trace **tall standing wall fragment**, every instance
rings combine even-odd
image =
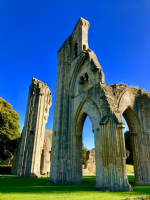
[[[51,102],[51,92],[47,85],[44,83],[34,78],[32,78],[32,82],[29,88],[29,92],[28,99],[26,114],[24,128],[22,133],[20,145],[19,150],[19,154],[17,172],[17,177],[39,177],[40,175],[40,168],[41,156],[43,147],[45,131],[45,127],[49,113],[49,109],[52,103]]]

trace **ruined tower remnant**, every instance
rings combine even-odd
[[[49,152],[51,145],[49,140],[48,146],[45,142],[44,139],[45,137],[45,140],[51,137],[49,134],[52,134],[52,132],[48,133],[46,132],[45,134],[45,127],[49,113],[49,109],[52,103],[51,102],[51,92],[47,85],[40,81],[34,78],[32,78],[32,82],[29,88],[28,102],[27,105],[25,121],[24,127],[22,132],[20,144],[19,144],[16,155],[19,159],[15,158],[17,165],[17,177],[40,177],[40,172],[44,173],[44,168],[46,168],[43,163],[41,166],[41,159],[42,157],[44,163],[44,159],[48,160],[48,156],[46,152],[45,153],[45,157],[44,154],[44,148],[47,148]],[[47,165],[50,166],[50,163]]]
[[[72,33],[65,41],[58,52],[58,59],[57,80],[55,106],[54,120],[53,129],[51,158],[50,182],[57,184],[78,184],[82,182],[82,131],[85,120],[88,114],[91,121],[95,139],[96,176],[96,182],[95,189],[100,190],[123,191],[123,190],[130,191],[133,190],[128,182],[126,170],[126,157],[124,135],[124,124],[120,117],[123,115],[127,122],[129,127],[134,159],[135,183],[138,184],[150,184],[150,94],[144,90],[129,87],[123,84],[107,85],[104,82],[104,74],[96,56],[93,51],[89,48],[87,38],[88,34],[89,22],[81,17],[77,23]]]
[[[86,157],[86,161],[84,165],[84,169],[86,169],[93,174],[96,174],[95,161],[95,150],[89,150],[88,152],[87,150]]]

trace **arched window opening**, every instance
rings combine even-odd
[[[86,51],[86,45],[83,44],[83,51]]]
[[[134,178],[134,167],[133,158],[133,154],[131,140],[131,136],[129,130],[128,124],[127,124],[126,120],[122,114],[122,119],[125,124],[124,135],[125,144],[126,158],[126,167],[128,178],[129,183],[131,180],[130,181],[131,177],[132,177],[133,180]],[[130,176],[130,179],[129,178]]]
[[[96,170],[95,157],[95,150],[94,133],[92,131],[92,123],[89,117],[87,116],[84,123],[83,127],[82,136],[82,169],[83,167],[82,172],[83,175],[90,174],[96,174]]]
[[[40,169],[40,174],[42,175],[43,174],[44,164],[44,149],[42,149],[41,156]]]
[[[78,91],[78,93],[81,93],[88,90],[89,88],[89,83],[88,79],[89,81],[89,77],[88,73],[83,73],[85,74],[81,74],[83,75],[79,77]]]
[[[78,53],[78,45],[79,44],[75,43],[75,59],[77,57]]]
[[[131,107],[129,107],[124,111],[123,116],[127,122],[129,129],[129,131],[131,146],[133,154],[133,160],[135,179],[132,172],[132,183],[133,181],[137,184],[147,184],[148,180],[147,171],[146,171],[148,166],[146,161],[144,164],[142,156],[139,154],[142,152],[143,148],[143,135],[140,122],[138,117],[137,115]],[[130,182],[131,180],[131,174],[129,174],[127,175],[130,175]],[[129,173],[128,170],[127,168],[127,172]],[[127,141],[130,139],[126,140]]]

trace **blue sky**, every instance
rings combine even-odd
[[[14,110],[19,113],[21,130],[23,127],[25,116],[29,87],[32,77],[34,77],[46,83],[52,91],[52,106],[50,110],[50,114],[46,128],[52,129],[53,121],[55,93],[57,66],[57,52],[64,41],[71,33],[79,18],[82,17],[89,21],[90,25],[88,38],[89,46],[96,54],[105,74],[106,84],[124,83],[130,86],[138,86],[150,91],[150,5],[150,1],[146,0],[96,0],[29,0],[1,0],[1,6],[0,53],[0,96],[12,105]],[[84,126],[83,138],[88,149],[93,148],[91,140],[94,136],[90,127],[90,120],[87,119]]]

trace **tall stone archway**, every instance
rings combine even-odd
[[[144,179],[143,174],[144,176],[143,172],[144,172],[141,167],[142,162],[137,158],[137,154],[138,156],[141,149],[142,149],[141,144],[141,129],[140,124],[136,115],[133,110],[129,107],[124,111],[123,115],[128,125],[130,133],[130,137],[131,145],[133,152],[134,167],[135,179],[135,183],[140,184],[142,184],[143,180],[142,182],[143,177]]]
[[[98,141],[102,141],[100,137],[101,137],[100,130],[100,125],[99,123],[101,118],[100,117],[100,113],[98,108],[95,103],[91,100],[90,99],[86,99],[82,101],[77,111],[75,118],[74,128],[75,132],[74,139],[75,137],[75,142],[73,143],[74,147],[73,146],[75,153],[76,151],[76,156],[74,162],[75,166],[77,165],[76,175],[78,184],[79,183],[82,182],[82,136],[83,126],[86,118],[88,115],[92,123],[92,129],[94,134],[95,146],[95,152],[97,153],[98,150],[102,144],[95,142]],[[102,158],[98,157],[100,158],[96,160],[97,172],[97,173],[101,171],[97,170],[100,168],[102,173]]]
[[[133,148],[135,148],[134,155],[136,175],[135,181],[139,184],[150,184],[150,109],[150,94],[144,90],[129,87],[123,84],[107,85],[104,82],[104,74],[96,56],[93,51],[89,49],[87,41],[89,22],[80,17],[72,33],[63,44],[58,52],[58,63],[55,108],[52,143],[51,160],[50,181],[56,184],[78,184],[82,182],[81,147],[82,149],[82,131],[84,122],[87,115],[90,117],[92,124],[95,140],[96,174],[96,182],[95,189],[100,190],[123,191],[123,190],[130,191],[132,190],[127,178],[126,167],[126,157],[124,135],[123,130],[125,126],[121,118],[123,114],[130,128]],[[78,51],[75,52],[74,43],[77,43]],[[143,144],[138,144],[140,141],[141,140]],[[82,47],[86,46],[86,50]]]
[[[143,109],[141,106],[143,102],[137,98],[136,100],[132,92],[126,89],[122,96],[119,103],[119,109],[122,114],[123,111],[123,115],[128,125],[130,133],[130,139],[133,152],[134,167],[135,177],[135,183],[141,185],[149,184],[150,179],[150,175],[149,173],[150,169],[149,156],[149,133],[144,131],[144,129],[146,129],[147,124],[142,122],[146,116],[142,116]],[[145,98],[144,101],[146,100]]]

